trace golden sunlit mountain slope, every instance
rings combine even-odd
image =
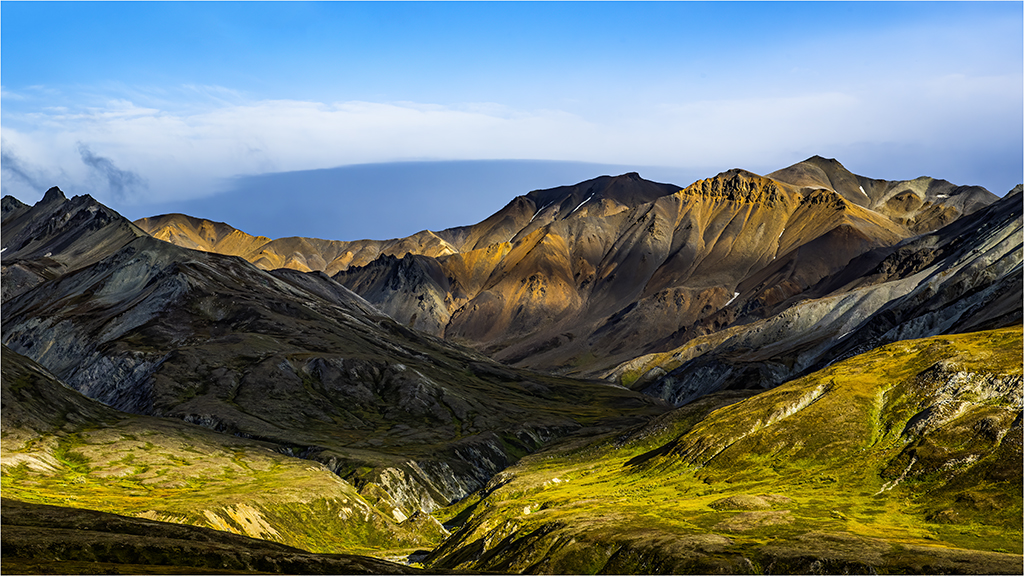
[[[406,238],[381,241],[374,240],[340,241],[298,237],[291,237],[272,240],[262,236],[253,236],[220,222],[213,222],[180,214],[170,214],[137,220],[135,224],[154,237],[183,247],[227,255],[240,256],[266,270],[288,268],[303,271],[321,271],[332,274],[351,266],[365,265],[382,255],[403,255],[410,252],[432,256],[439,256],[456,252],[453,248],[431,231],[424,231]]]
[[[934,232],[908,239],[894,246],[873,250],[855,258],[848,266],[786,303],[777,314],[688,339],[676,334],[667,342],[683,342],[672,350],[646,355],[622,364],[610,374],[613,379],[682,405],[716,390],[755,386],[768,388],[851,355],[899,340],[1006,327],[1022,323],[1022,259],[1024,255],[1021,192],[1020,185],[1005,198]]]
[[[335,278],[404,323],[483,349],[502,361],[544,369],[587,374],[625,359],[652,343],[692,337],[769,315],[784,302],[838,271],[853,258],[873,248],[892,245],[914,233],[902,223],[849,201],[833,190],[802,188],[740,170],[733,170],[655,199],[630,205],[597,195],[575,198],[556,215],[540,207],[526,226],[506,243],[494,243],[487,249],[435,258],[415,257],[381,259],[369,265],[340,272]],[[610,179],[621,188],[642,183],[634,174]]]

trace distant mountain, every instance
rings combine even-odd
[[[208,249],[238,254],[262,266],[321,267],[402,324],[480,349],[506,363],[573,374],[597,374],[643,352],[679,341],[772,315],[789,300],[842,268],[856,256],[950,222],[997,199],[979,187],[960,187],[927,178],[906,182],[891,182],[852,175],[836,161],[816,157],[764,177],[737,168],[685,188],[643,180],[635,173],[594,179],[572,186],[535,191],[519,197],[482,223],[433,233],[426,231],[402,240],[337,243],[299,239],[249,242],[244,250],[208,242]],[[214,226],[196,220],[185,233],[162,217],[137,222],[146,231],[182,245],[202,246],[200,228]],[[234,233],[227,229],[216,238],[230,238]]]
[[[425,231],[407,238],[382,241],[373,240],[339,241],[297,237],[272,240],[262,236],[252,236],[223,223],[204,220],[180,214],[170,214],[137,220],[135,224],[154,237],[182,247],[227,255],[240,256],[266,270],[285,268],[306,272],[321,271],[332,274],[351,266],[365,265],[383,255],[403,255],[409,252],[433,256],[455,253],[455,249],[433,233]]]
[[[62,274],[23,291],[4,302],[3,344],[30,358],[76,390],[115,409],[130,413],[174,418],[220,432],[262,441],[282,452],[322,463],[354,486],[381,513],[399,523],[441,507],[480,488],[495,472],[546,442],[587,427],[625,421],[664,411],[663,403],[619,387],[566,380],[507,368],[480,354],[403,327],[321,272],[304,273],[287,269],[267,272],[240,258],[182,248],[135,231],[134,226],[90,198],[80,196],[48,208],[48,199],[30,210],[9,212],[26,229],[49,231],[3,255],[4,275],[13,266],[33,267],[47,261],[74,263]],[[63,226],[82,215],[96,216],[84,226]],[[93,238],[115,238],[119,241],[96,245]],[[94,246],[85,259],[78,256],[83,246]]]
[[[963,214],[969,214],[992,202],[994,198],[988,190],[978,186],[957,186],[944,180],[922,177],[909,181],[893,181],[879,180],[856,175],[850,172],[836,160],[816,156],[768,175],[775,180],[807,188],[818,188],[834,190],[850,202],[883,214],[904,225],[914,232],[922,232],[935,229],[948,224]]]
[[[339,272],[334,277],[400,321],[417,328],[477,347],[504,362],[570,373],[594,374],[657,344],[663,346],[675,335],[695,336],[773,314],[788,300],[844,267],[853,258],[874,248],[892,245],[914,234],[910,227],[928,227],[914,218],[920,215],[935,223],[932,206],[939,205],[947,216],[974,210],[997,197],[971,188],[920,203],[929,209],[903,213],[898,220],[863,207],[830,189],[799,187],[734,169],[681,190],[645,182],[634,174],[521,196],[486,221],[468,230],[483,229],[482,241],[459,243],[467,234],[447,237],[460,253],[441,257],[382,257],[368,265]],[[599,185],[644,191],[605,197],[580,192]]]

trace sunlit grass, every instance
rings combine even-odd
[[[562,546],[570,540],[659,549],[661,539],[716,534],[729,537],[731,552],[784,541],[795,547],[802,536],[814,532],[844,534],[898,546],[943,547],[1022,554],[1020,452],[1003,454],[970,441],[981,419],[1008,427],[1017,411],[1008,394],[985,399],[968,393],[958,398],[967,402],[959,414],[926,436],[951,445],[943,450],[981,450],[972,467],[953,460],[934,469],[918,464],[902,477],[904,452],[921,442],[903,433],[910,420],[937,401],[940,385],[926,376],[940,361],[958,373],[997,374],[1021,387],[1021,329],[1014,329],[936,338],[890,345],[742,401],[736,396],[705,399],[663,417],[629,435],[616,434],[528,456],[508,474],[509,481],[493,489],[474,509],[456,540],[446,544],[445,555],[482,538],[491,546],[548,528],[545,545]],[[788,500],[765,509],[733,510],[711,507],[714,502],[743,495],[779,495]],[[503,556],[495,547],[487,564],[441,564],[503,570]],[[558,565],[573,573],[593,566]],[[1003,467],[1017,472],[1003,478]],[[450,518],[467,517],[453,509]]]

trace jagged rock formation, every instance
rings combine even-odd
[[[859,254],[938,227],[993,201],[996,197],[979,187],[960,187],[930,179],[893,183],[852,175],[837,162],[816,157],[764,177],[737,168],[684,188],[645,181],[637,173],[598,178],[574,186],[535,191],[517,198],[483,223],[433,233],[425,231],[402,241],[339,243],[301,239],[236,241],[237,231],[194,220],[187,232],[177,216],[138,221],[145,230],[179,244],[242,255],[264,267],[285,265],[302,269],[314,263],[404,325],[474,347],[506,363],[571,374],[596,375],[644,352],[669,349],[693,338],[778,313],[781,304],[839,270]]]
[[[493,479],[469,510],[448,521],[454,534],[427,558],[433,568],[538,574],[627,573],[790,573],[965,573],[1008,574],[1020,572],[1021,558],[1022,376],[1022,330],[1018,327],[890,344],[757,395],[745,390],[714,393],[632,430],[564,443],[526,458]]]
[[[825,365],[897,340],[990,329],[1020,324],[1022,320],[1022,261],[1024,254],[1022,223],[1022,194],[1019,187],[1004,198],[937,231],[906,240],[894,246],[875,249],[852,260],[848,266],[798,296],[780,304],[781,312],[765,319],[691,339],[682,346],[668,352],[646,355],[618,366],[609,376],[680,405],[716,390],[740,387],[770,387]]]
[[[91,264],[138,238],[147,234],[87,195],[68,200],[59,188],[54,187],[48,190],[41,201],[30,207],[9,196],[3,198],[2,242],[2,291],[0,301],[4,302],[40,283],[69,271]]]
[[[53,226],[54,238],[45,240],[54,260],[80,263],[79,267],[24,291],[4,303],[3,343],[34,360],[75,389],[114,408],[132,413],[171,417],[219,431],[269,442],[288,454],[322,462],[354,485],[382,512],[399,522],[467,495],[521,455],[554,438],[600,422],[659,412],[659,403],[618,387],[593,385],[510,370],[476,353],[405,328],[324,274],[282,269],[269,273],[240,258],[184,249],[142,234],[122,245],[111,242],[93,250],[86,265],[55,250],[77,254],[82,246],[94,246],[93,237],[135,227],[88,197],[79,197],[59,204],[87,214],[113,214],[84,228]],[[66,212],[34,209],[23,214],[26,228],[49,229],[46,222],[63,222]],[[22,258],[31,243],[11,256]]]

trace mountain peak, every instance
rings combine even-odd
[[[58,186],[54,186],[47,190],[42,199],[40,203],[50,203],[56,201],[66,201],[67,199],[63,192],[62,192]]]
[[[707,197],[724,198],[730,201],[739,201],[761,203],[772,206],[783,199],[783,192],[774,180],[739,168],[735,168],[719,174],[712,178],[698,180],[682,191],[685,193]]]
[[[827,158],[820,155],[815,155],[805,160],[805,162],[820,162],[839,163],[835,158]]]
[[[615,176],[601,176],[572,185],[533,191],[525,195],[540,207],[556,204],[566,211],[570,211],[586,200],[597,201],[601,199],[609,199],[624,205],[630,206],[650,202],[660,197],[672,194],[679,190],[678,186],[653,182],[644,179],[636,171]]]

